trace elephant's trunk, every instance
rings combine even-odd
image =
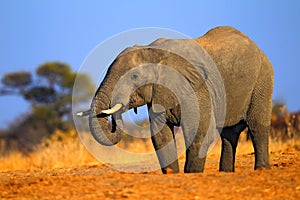
[[[100,144],[108,146],[114,145],[118,143],[121,139],[121,130],[116,124],[114,117],[112,117],[111,122],[110,124],[109,119],[110,115],[109,115],[102,111],[106,110],[109,108],[110,102],[109,95],[107,95],[107,93],[100,90],[96,94],[92,102],[91,108],[91,112],[89,116],[89,124],[91,132],[95,140],[99,142]]]

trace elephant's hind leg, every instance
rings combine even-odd
[[[252,141],[254,149],[255,155],[255,164],[254,169],[265,168],[269,169],[270,167],[269,162],[268,143],[268,134],[270,130],[270,127],[266,127],[261,125],[257,125],[253,128],[250,127],[250,134]]]
[[[266,119],[270,120],[271,112],[272,111],[266,111],[263,109],[254,109],[254,104],[249,113],[249,119],[247,123],[248,123],[249,131],[252,141],[254,149],[255,155],[255,164],[254,169],[263,168],[270,168],[269,161],[268,144],[269,142],[270,122],[263,122],[267,120],[263,120],[261,119]]]
[[[235,157],[236,153],[236,149],[238,142],[239,137],[241,132],[245,129],[247,125],[244,121],[240,121],[237,125],[223,128],[221,132],[222,146],[220,162],[219,167],[219,171],[230,172],[234,172]]]
[[[251,102],[247,115],[247,123],[249,128],[252,141],[255,153],[255,169],[262,168],[270,168],[269,161],[269,156],[268,149],[270,126],[271,121],[272,101],[272,93],[273,79],[271,75],[269,74],[274,73],[266,70],[267,64],[262,71],[257,82],[256,86],[253,91]]]

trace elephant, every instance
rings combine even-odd
[[[174,130],[174,126],[181,126],[185,140],[186,150],[186,158],[184,168],[184,173],[203,172],[206,159],[206,154],[212,141],[213,130],[217,130],[222,142],[219,171],[234,172],[236,149],[240,133],[247,128],[253,143],[255,159],[254,169],[265,168],[270,169],[268,147],[268,141],[271,119],[273,82],[273,68],[268,58],[250,38],[235,28],[227,26],[221,26],[212,29],[202,36],[194,39],[159,39],[146,46],[137,45],[127,48],[119,54],[109,67],[105,76],[94,96],[89,110],[76,114],[80,116],[88,116],[90,131],[96,141],[103,145],[115,145],[120,141],[123,129],[122,113],[132,108],[136,112],[138,107],[147,105],[150,123],[151,139],[154,147],[163,173],[173,172],[178,173],[179,169]]]

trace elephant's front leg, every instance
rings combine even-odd
[[[176,144],[173,132],[172,126],[170,126],[166,125],[165,114],[166,113],[157,113],[149,112],[150,118],[151,139],[155,149],[162,171],[164,174],[172,172],[173,173],[178,173],[179,171],[178,159],[177,152]]]
[[[202,124],[200,121],[200,126],[198,130],[196,131],[192,129],[190,129],[190,126],[183,125],[183,132],[185,136],[185,142],[187,150],[186,151],[186,160],[184,168],[184,172],[186,173],[203,172],[205,164],[207,151],[208,151],[209,147],[214,140],[213,127],[216,127],[213,125],[209,126],[209,123],[202,122]]]
[[[187,150],[186,151],[186,160],[184,168],[184,172],[186,173],[203,172],[204,170],[205,163],[206,159],[206,155],[208,150],[209,145],[207,144],[203,144],[204,139],[201,134],[197,134],[193,142],[189,145],[186,142],[186,146],[188,146]]]

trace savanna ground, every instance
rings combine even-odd
[[[77,137],[73,137],[61,140],[59,132],[52,138],[44,142],[40,149],[25,156],[16,151],[0,158],[0,199],[300,199],[300,141],[295,139],[283,143],[271,141],[270,150],[271,170],[253,170],[254,159],[253,150],[251,143],[242,138],[238,146],[236,162],[236,172],[230,173],[218,172],[220,144],[215,146],[208,156],[204,174],[186,174],[182,173],[162,175],[160,171],[142,173],[120,172],[98,162],[87,152]],[[133,143],[126,147],[135,151],[151,150],[149,143]],[[184,156],[180,156],[181,169],[184,163]]]

